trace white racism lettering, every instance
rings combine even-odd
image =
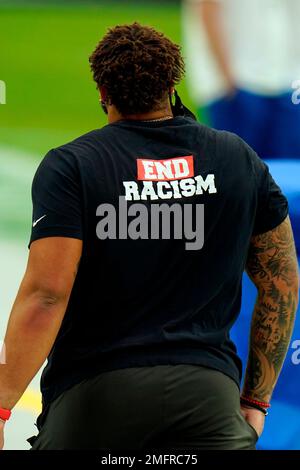
[[[211,194],[217,193],[214,174],[208,174],[205,178],[200,175],[191,178],[187,178],[179,180],[160,181],[141,181],[139,185],[136,181],[128,181],[123,182],[125,190],[125,200],[129,201],[144,200],[173,199],[179,199],[181,198],[204,194],[204,192]],[[157,175],[161,175],[168,178],[170,176],[165,176],[169,171],[168,167],[161,168],[158,164],[154,171],[153,161],[144,161],[148,163],[144,166],[145,172],[145,176],[148,175],[149,179],[153,180],[155,175],[159,179],[163,179]],[[184,172],[189,171],[177,158],[176,174],[180,174],[181,179]],[[174,175],[175,164],[172,171],[172,175]],[[169,174],[171,175],[171,169]]]

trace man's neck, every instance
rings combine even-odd
[[[147,113],[137,114],[123,115],[117,111],[115,107],[111,106],[108,113],[108,120],[110,124],[119,121],[124,120],[147,121],[155,121],[173,118],[173,114],[169,106],[164,109],[154,111]]]

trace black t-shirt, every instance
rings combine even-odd
[[[39,166],[33,182],[33,225],[31,242],[44,237],[59,236],[83,239],[83,254],[63,323],[43,373],[41,386],[45,405],[72,386],[103,371],[129,367],[187,363],[205,366],[224,372],[239,384],[241,376],[241,363],[228,334],[240,311],[241,299],[241,282],[251,236],[273,229],[284,220],[288,212],[287,201],[270,175],[267,167],[249,147],[235,135],[210,129],[188,118],[178,117],[170,120],[158,122],[121,121],[91,132],[66,145],[50,151]],[[190,228],[188,222],[192,222],[201,242],[187,249]],[[152,209],[170,209],[169,222],[167,211],[152,223]],[[135,204],[143,205],[148,216],[139,208]]]

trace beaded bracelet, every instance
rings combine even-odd
[[[240,400],[241,404],[244,404],[249,406],[260,411],[266,416],[268,415],[268,413],[267,409],[270,408],[271,405],[269,403],[256,400],[249,397],[245,397],[241,396]]]

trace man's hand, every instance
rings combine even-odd
[[[0,450],[3,450],[4,444],[4,428],[5,424],[1,419],[0,422]]]
[[[259,438],[263,432],[265,420],[265,415],[260,411],[254,408],[247,407],[241,406],[241,412],[245,419],[255,430],[258,435]]]
[[[199,10],[201,21],[201,27],[203,27],[207,37],[209,45],[221,73],[221,75],[224,80],[226,88],[226,95],[227,99],[233,99],[237,92],[237,86],[231,61],[230,52],[230,46],[229,48],[227,33],[224,27],[224,6],[219,2],[198,2],[195,7]]]
[[[235,81],[231,75],[227,75],[229,76],[224,76],[225,81],[226,85],[226,98],[228,99],[234,99],[238,92],[238,89]]]

